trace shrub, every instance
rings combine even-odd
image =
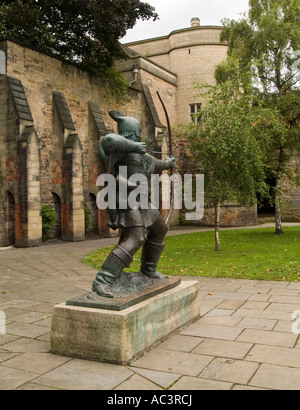
[[[91,211],[87,203],[85,201],[84,206],[84,210],[85,226],[85,231],[87,232],[90,226],[91,222]]]
[[[42,237],[44,241],[46,239],[49,232],[54,225],[55,225],[56,221],[57,218],[56,213],[51,207],[47,205],[43,205],[42,208]]]

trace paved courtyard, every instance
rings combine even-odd
[[[300,323],[292,319],[293,312],[300,311],[300,283],[270,282],[209,278],[198,278],[200,285],[199,301],[201,308],[201,318],[158,345],[129,366],[123,366],[79,360],[50,354],[51,317],[54,306],[89,290],[97,270],[80,263],[87,253],[110,244],[116,243],[116,239],[101,239],[80,243],[62,243],[31,249],[10,249],[0,250],[0,309],[6,315],[6,335],[0,335],[0,390],[149,390],[243,390],[247,389],[300,390],[300,342],[296,330],[300,329]]]

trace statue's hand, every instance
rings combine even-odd
[[[145,154],[147,151],[147,147],[145,142],[140,142],[142,143],[136,143],[136,153],[143,154]]]
[[[166,161],[169,167],[169,169],[173,169],[175,166],[176,159],[172,157],[173,158],[167,158]]]

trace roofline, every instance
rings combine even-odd
[[[190,27],[176,30],[175,30],[169,33],[168,35],[155,37],[147,39],[139,40],[132,42],[127,43],[123,43],[123,45],[128,46],[137,44],[150,42],[160,40],[168,39],[174,34],[186,31],[192,31],[204,29],[217,29],[219,30],[223,28],[223,26],[213,26],[209,25],[207,26]]]
[[[76,66],[76,63],[73,62],[65,59],[62,57],[50,51],[47,52],[40,49],[39,48],[25,43],[20,40],[9,37],[3,37],[5,38],[0,38],[0,43],[10,42],[16,44],[20,46],[31,50],[45,55],[52,58],[59,60],[63,62],[71,64]]]

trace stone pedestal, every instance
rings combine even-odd
[[[63,304],[56,306],[53,314],[51,338],[51,348],[52,353],[71,357],[122,364],[128,364],[140,356],[146,350],[175,331],[200,317],[200,307],[198,299],[199,287],[198,281],[184,281],[179,286],[121,311],[114,311],[84,307],[70,306]]]

